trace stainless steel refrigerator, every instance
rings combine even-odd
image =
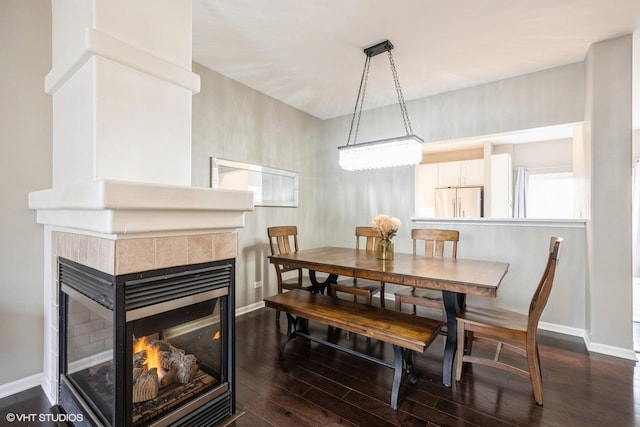
[[[435,207],[436,217],[441,218],[477,218],[483,216],[483,187],[451,187],[449,188],[437,188],[435,191]]]

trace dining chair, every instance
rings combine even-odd
[[[355,277],[337,281],[339,283],[330,284],[331,294],[336,296],[338,292],[345,293],[353,295],[353,300],[356,301],[358,296],[363,297],[366,304],[371,305],[373,300],[373,294],[380,293],[380,303],[381,307],[385,308],[385,300],[384,295],[385,283],[371,280],[355,278]],[[355,235],[356,241],[355,245],[356,249],[364,249],[368,251],[375,251],[377,243],[381,236],[379,230],[374,227],[366,226],[360,226],[355,228]],[[363,240],[363,245],[360,244]]]
[[[549,251],[546,266],[539,283],[531,299],[528,314],[524,314],[498,308],[488,309],[467,307],[457,315],[457,340],[456,381],[460,381],[463,366],[464,362],[484,365],[504,370],[530,380],[532,386],[534,398],[539,405],[543,404],[541,371],[539,354],[537,342],[537,333],[539,320],[548,300],[551,290],[559,257],[559,250],[563,239],[558,237],[551,237]],[[487,358],[471,354],[473,340],[488,340],[496,343],[496,351],[492,358]],[[500,355],[503,348],[511,350],[517,354],[526,358],[527,362],[527,370],[509,363],[505,360],[500,361]]]
[[[412,229],[411,234],[413,242],[413,254],[417,256],[419,246],[424,246],[424,255],[428,257],[445,257],[445,254],[452,258],[456,258],[457,252],[457,246],[459,239],[459,232],[455,230],[429,229]],[[445,311],[443,303],[441,291],[419,288],[411,288],[395,292],[395,307],[396,311],[402,311],[402,304],[411,304],[413,307],[413,314],[416,314],[416,306],[420,306],[440,310],[444,319]]]
[[[275,226],[266,228],[269,239],[270,253],[274,255],[284,254],[299,251],[297,226]],[[295,268],[280,264],[273,264],[276,271],[278,295],[284,291],[282,290],[301,289],[311,291],[312,287],[312,283],[308,277],[304,276],[301,268]],[[280,312],[276,310],[276,320],[280,319]]]

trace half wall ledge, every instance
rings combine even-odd
[[[97,233],[120,234],[173,231],[204,230],[231,230],[244,227],[244,214],[254,210],[253,193],[249,191],[227,190],[108,180],[95,180],[87,183],[38,191],[29,193],[29,208],[37,211],[37,223],[47,225],[84,230]]]

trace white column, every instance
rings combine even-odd
[[[586,73],[586,99],[584,129],[584,157],[588,162],[590,178],[590,212],[587,223],[587,248],[589,276],[588,281],[586,323],[590,350],[610,354],[612,349],[626,349],[629,359],[636,359],[633,350],[632,306],[631,221],[631,173],[632,169],[631,146],[631,78],[632,37],[629,35],[593,44],[590,48],[585,59]]]
[[[191,72],[192,41],[191,18],[191,0],[52,0],[53,67],[45,80],[45,90],[53,96],[53,188],[96,180],[109,179],[160,184],[191,185],[191,97],[200,90],[199,76]]]

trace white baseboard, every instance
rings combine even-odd
[[[265,306],[264,301],[260,301],[260,302],[252,304],[238,308],[236,308],[236,317],[240,315],[246,314],[264,307]]]
[[[540,329],[582,338],[588,351],[590,352],[608,355],[629,360],[638,361],[637,355],[633,349],[627,349],[604,344],[591,342],[589,335],[583,329],[575,328],[544,322],[540,322],[539,327]]]
[[[58,402],[57,388],[52,386],[51,382],[49,378],[43,375],[43,379],[41,385],[42,390],[52,406],[57,404]]]
[[[8,383],[0,385],[0,399],[21,392],[41,385],[43,378],[43,373],[39,373],[34,375],[27,377]]]
[[[545,322],[539,322],[539,329],[558,333],[566,335],[579,337],[584,340],[586,336],[585,330],[584,329],[569,327],[561,325]]]
[[[634,361],[639,361],[637,355],[633,349],[626,349],[618,347],[615,347],[604,344],[591,342],[588,334],[585,334],[585,343],[589,351],[592,352],[608,355]]]

